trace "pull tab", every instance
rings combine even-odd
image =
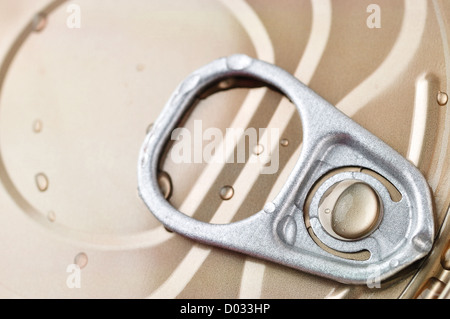
[[[201,242],[241,252],[345,283],[361,284],[385,279],[427,254],[432,246],[434,235],[431,195],[427,183],[416,167],[379,139],[357,124],[287,72],[271,64],[242,55],[233,55],[212,62],[191,74],[175,91],[145,139],[139,155],[138,180],[140,195],[151,212],[168,228],[180,234]],[[263,210],[241,221],[229,224],[210,224],[193,219],[172,207],[162,194],[158,185],[158,162],[172,131],[199,95],[214,84],[231,77],[248,78],[262,82],[278,90],[291,100],[299,112],[303,128],[303,147],[297,162],[286,183],[273,201],[266,204]]]

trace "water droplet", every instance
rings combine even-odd
[[[38,13],[33,17],[32,24],[33,31],[38,32],[42,31],[46,26],[48,21],[47,17],[45,13],[39,12],[41,13]]]
[[[35,177],[35,181],[38,188],[41,192],[43,192],[47,190],[49,186],[49,182],[47,176],[43,173],[37,173]]]
[[[399,265],[399,261],[396,259],[392,259],[390,262],[390,266],[393,268],[397,267]]]
[[[153,126],[153,123],[152,123],[148,125],[146,129],[146,134],[148,134],[151,130]]]
[[[437,95],[437,101],[439,105],[443,106],[447,104],[448,100],[448,95],[444,92],[439,91]]]
[[[258,145],[255,145],[253,149],[253,153],[256,155],[260,155],[264,150],[264,146],[260,144],[256,144]]]
[[[162,192],[165,199],[167,199],[171,196],[172,192],[172,184],[171,179],[168,173],[164,171],[160,171],[158,174],[158,182],[160,189]]]
[[[38,119],[33,122],[33,131],[36,133],[38,133],[42,131],[43,124],[41,120]]]
[[[230,88],[234,84],[234,80],[231,78],[227,78],[229,79],[221,80],[223,81],[219,82],[218,87],[220,89],[226,89]]]
[[[323,211],[327,214],[331,213],[331,210],[328,208],[327,208]]]
[[[221,188],[219,193],[220,197],[224,200],[228,200],[232,198],[234,194],[234,190],[232,186],[226,185]]]
[[[270,202],[266,203],[264,207],[264,211],[267,213],[272,213],[274,212],[276,207],[274,203]]]
[[[80,253],[76,255],[74,259],[74,263],[80,267],[80,269],[84,268],[87,264],[88,262],[88,258],[86,254],[87,253],[81,252]]]
[[[252,59],[249,57],[243,54],[236,54],[230,56],[226,59],[226,63],[228,68],[234,70],[242,70],[248,67],[252,64]]]
[[[145,69],[145,65],[142,63],[140,63],[136,65],[136,70],[139,72],[143,71]]]
[[[49,211],[47,215],[47,217],[49,221],[54,222],[56,218],[56,215],[54,211]]]
[[[280,141],[280,143],[282,146],[286,147],[290,144],[289,143],[288,139],[284,138]]]
[[[200,76],[195,74],[187,78],[181,85],[180,91],[185,93],[189,91],[190,91],[196,87],[200,80]]]

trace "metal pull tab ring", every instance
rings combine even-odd
[[[361,284],[376,280],[383,280],[426,255],[433,245],[434,231],[431,195],[426,181],[416,167],[379,139],[357,124],[283,69],[268,63],[238,54],[216,60],[194,72],[178,86],[146,137],[139,154],[138,173],[138,183],[140,195],[149,209],[161,223],[171,230],[200,242],[241,252],[345,283]],[[273,201],[266,204],[263,210],[243,220],[228,224],[212,224],[196,220],[175,209],[164,197],[160,191],[157,179],[159,159],[172,132],[200,93],[215,83],[230,77],[242,77],[260,81],[280,91],[295,104],[301,118],[303,129],[303,144],[300,156],[286,183]],[[334,206],[326,212],[332,215],[330,227],[321,215],[321,210],[330,192],[342,188],[334,202]],[[369,216],[362,221],[363,230],[352,227],[352,221],[359,218],[360,210],[369,211]],[[364,251],[370,253],[368,258],[350,258],[346,255]],[[394,189],[400,196],[394,200],[390,189]]]

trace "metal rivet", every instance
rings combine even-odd
[[[368,185],[362,182],[358,182],[351,185],[342,192],[336,202],[332,212],[332,228],[335,233],[340,236],[347,239],[357,239],[366,236],[372,232],[378,221],[380,216],[380,208],[378,196],[374,190]]]

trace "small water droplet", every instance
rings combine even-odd
[[[42,131],[43,124],[41,120],[38,119],[33,122],[33,131],[36,133],[38,133]]]
[[[219,193],[220,197],[224,200],[228,200],[232,198],[234,194],[234,190],[232,186],[226,185],[221,188]]]
[[[231,87],[234,83],[234,80],[231,78],[227,78],[229,79],[221,80],[223,81],[219,82],[218,87],[220,89],[227,89]]]
[[[276,208],[274,203],[270,202],[269,202],[267,203],[266,203],[264,207],[264,211],[267,213],[273,213],[275,211],[275,207]]]
[[[160,189],[162,192],[165,199],[167,199],[171,196],[172,192],[172,182],[170,177],[168,173],[164,171],[160,171],[158,174],[158,182]]]
[[[48,21],[47,17],[45,13],[39,12],[41,13],[38,13],[33,17],[32,24],[33,31],[38,32],[42,31],[46,26]]]
[[[56,218],[56,215],[54,211],[49,211],[47,215],[47,217],[49,221],[54,222]]]
[[[264,146],[260,144],[256,144],[258,145],[255,145],[253,149],[253,153],[256,155],[260,155],[264,150]]]
[[[80,267],[80,269],[84,268],[87,264],[88,262],[88,258],[86,254],[87,253],[81,252],[80,253],[76,255],[74,259],[74,263]]]
[[[142,63],[140,63],[136,65],[136,70],[139,72],[143,71],[145,69],[145,65]]]
[[[331,212],[332,211],[328,208],[326,208],[324,212],[327,214],[330,214]]]
[[[153,123],[152,123],[148,125],[146,129],[146,134],[148,134],[151,130],[153,126]]]
[[[226,59],[226,63],[228,68],[234,70],[242,70],[248,67],[252,64],[252,59],[249,57],[243,54],[236,54],[230,56]]]
[[[447,104],[448,100],[448,95],[444,92],[439,91],[437,95],[437,101],[439,105],[443,106]]]
[[[399,261],[396,259],[394,259],[390,261],[390,266],[393,268],[397,267],[399,265]]]
[[[47,176],[43,173],[37,173],[35,177],[35,181],[38,188],[41,192],[43,192],[47,190],[49,186],[49,182]]]
[[[290,144],[289,143],[288,139],[284,138],[280,141],[280,143],[282,146],[286,147]]]

